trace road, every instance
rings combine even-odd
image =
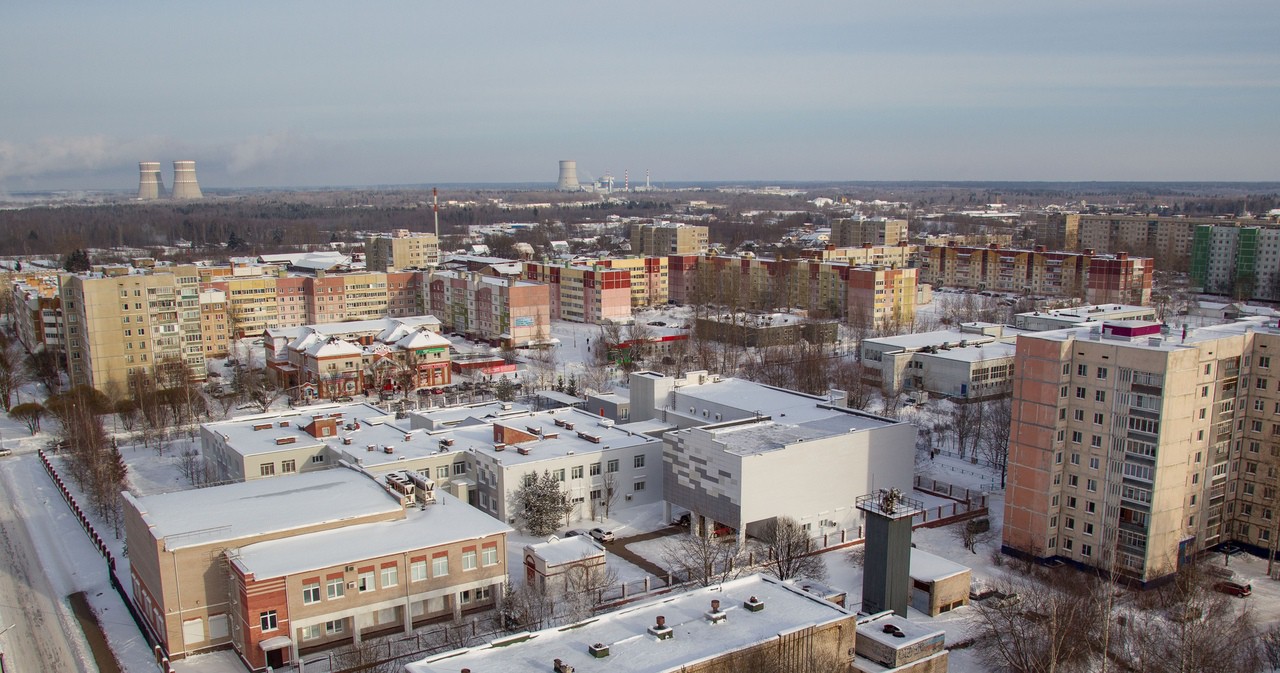
[[[63,581],[89,569],[76,569],[82,563],[101,564],[97,558],[82,558],[78,564],[70,557],[50,558],[62,551],[56,535],[41,535],[41,531],[57,531],[53,518],[68,510],[33,453],[0,459],[0,629],[14,625],[0,637],[0,647],[4,650],[5,673],[29,673],[51,671],[98,671],[85,654],[87,647],[62,590]]]

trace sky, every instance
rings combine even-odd
[[[172,185],[172,160],[193,159],[204,188],[292,187],[556,181],[558,159],[576,159],[581,178],[629,174],[633,183],[701,181],[934,180],[1280,180],[1280,3],[1275,0],[1075,0],[1057,3],[1003,0],[653,1],[618,3],[567,0],[462,2],[236,2],[13,2],[0,7],[0,191],[137,188],[137,161],[161,161],[166,185]]]

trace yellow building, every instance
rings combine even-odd
[[[598,263],[609,268],[629,270],[631,275],[631,307],[636,308],[667,304],[669,293],[669,265],[667,256],[635,257],[601,259]]]
[[[406,229],[398,229],[386,234],[377,234],[365,238],[366,268],[371,271],[391,272],[405,270],[424,270],[439,264],[439,249],[438,240],[435,234],[411,232]]]
[[[709,229],[705,226],[660,222],[631,224],[630,239],[633,254],[648,257],[678,254],[703,254],[708,250]]]
[[[136,371],[151,371],[157,364],[178,359],[189,365],[196,380],[205,378],[204,348],[200,338],[199,282],[196,267],[185,265],[142,270],[125,266],[106,266],[94,272],[64,275],[61,293],[68,357],[68,368],[72,385],[89,385],[105,392],[124,392],[130,374]]]

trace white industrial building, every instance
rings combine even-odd
[[[1086,305],[1074,307],[1022,313],[1014,316],[1014,326],[1020,329],[1031,331],[1046,331],[1080,326],[1114,320],[1139,320],[1152,321],[1156,320],[1156,311],[1153,307],[1118,304],[1105,304],[1103,305]]]
[[[646,371],[631,376],[632,419],[638,422],[663,422],[675,428],[664,435],[664,497],[669,517],[673,506],[690,510],[696,528],[727,526],[740,536],[754,533],[777,516],[790,516],[815,535],[859,528],[862,518],[854,503],[856,496],[882,488],[911,489],[915,452],[915,428],[910,424],[889,420],[847,408],[843,394],[812,396],[738,379],[722,379],[698,371],[681,378]]]

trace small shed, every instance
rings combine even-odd
[[[602,546],[587,534],[563,538],[551,538],[548,542],[526,545],[524,549],[524,561],[527,585],[536,587],[545,593],[550,586],[552,593],[559,593],[563,590],[569,573],[585,571],[594,568],[603,571],[606,563],[605,552]]]
[[[923,613],[934,616],[968,604],[971,580],[971,570],[967,567],[917,548],[912,548],[909,573],[912,582],[911,607]]]

